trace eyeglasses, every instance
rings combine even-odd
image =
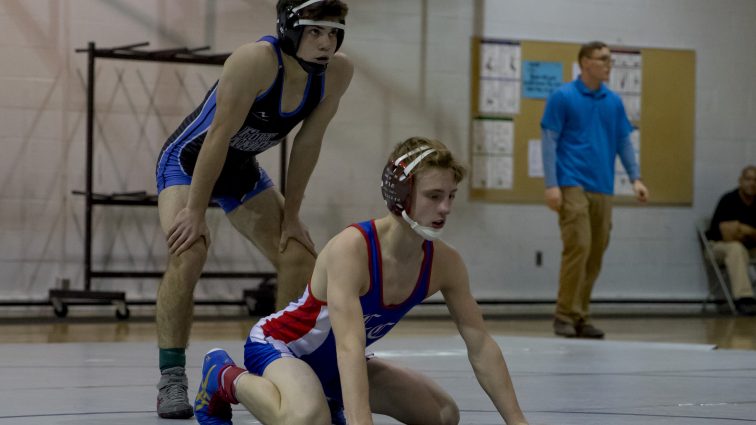
[[[612,57],[608,55],[603,56],[588,58],[590,59],[602,62],[606,64],[611,64],[612,62]]]

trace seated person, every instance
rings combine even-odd
[[[225,351],[213,348],[204,358],[202,380],[195,403],[195,415],[200,424],[232,424],[230,403],[241,403],[264,424],[372,424],[372,412],[387,415],[402,423],[457,424],[461,415],[452,397],[437,384],[422,374],[366,353],[367,347],[385,335],[411,308],[437,292],[441,293],[464,341],[475,377],[508,425],[528,424],[519,406],[502,351],[485,329],[483,318],[470,289],[467,271],[461,256],[453,247],[437,239],[445,226],[457,189],[465,170],[442,143],[415,136],[396,146],[383,172],[381,189],[390,212],[382,218],[360,222],[347,227],[328,242],[317,258],[313,275],[301,298],[280,311],[262,319],[252,328],[245,345],[244,368],[237,367]]]
[[[756,315],[756,302],[752,285],[748,272],[749,262],[756,254],[756,166],[750,165],[743,169],[739,181],[739,187],[723,195],[719,201],[711,221],[707,236],[711,240],[716,260],[725,264],[731,285],[731,290],[737,310],[740,314],[749,315]]]

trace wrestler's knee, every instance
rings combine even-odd
[[[170,261],[173,267],[178,270],[182,277],[189,280],[195,280],[199,278],[207,258],[208,246],[205,237],[201,237],[196,241],[187,249],[177,255],[171,255]]]
[[[310,269],[314,266],[315,260],[315,256],[302,244],[298,240],[290,239],[287,244],[286,248],[281,254],[280,252],[278,261],[280,267],[306,268]]]
[[[439,425],[458,425],[460,421],[460,413],[459,409],[457,405],[453,400],[449,399],[444,402],[440,407],[439,412]]]
[[[286,418],[285,423],[291,425],[327,425],[331,424],[331,416],[327,406],[323,403],[316,404],[307,403],[288,410],[282,415]]]

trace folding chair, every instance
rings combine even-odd
[[[717,300],[717,292],[721,292],[725,299],[732,315],[737,315],[737,312],[730,289],[729,280],[724,264],[720,264],[716,259],[712,246],[706,235],[710,222],[710,218],[703,218],[697,222],[696,226],[705,268],[707,272],[709,285],[709,291],[702,304],[702,312],[706,310],[707,304]]]

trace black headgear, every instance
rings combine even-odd
[[[389,161],[384,169],[382,176],[381,189],[383,197],[389,210],[396,215],[401,216],[403,211],[409,212],[411,204],[411,197],[413,185],[414,175],[412,171],[425,157],[436,151],[436,150],[426,145],[417,148],[399,157],[393,161]],[[410,156],[415,156],[410,163]]]
[[[336,50],[338,50],[343,42],[345,29],[345,20],[342,19],[338,22],[326,20],[315,20],[303,19],[301,16],[301,10],[314,4],[325,0],[308,0],[296,6],[290,5],[285,8],[279,13],[277,21],[277,30],[281,48],[284,52],[295,58],[308,73],[321,74],[325,71],[327,65],[304,61],[297,56],[304,26],[310,25],[337,28],[337,43]]]

